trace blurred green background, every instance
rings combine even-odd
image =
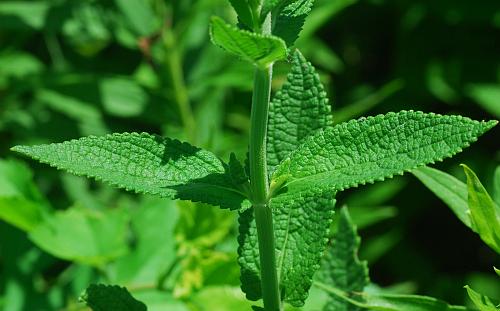
[[[179,138],[210,150],[226,160],[231,150],[244,159],[248,141],[252,68],[211,45],[208,35],[208,19],[214,14],[236,21],[227,0],[70,0],[0,1],[0,223],[0,309],[7,311],[30,310],[85,310],[77,298],[89,283],[100,282],[127,286],[134,296],[147,303],[151,310],[245,310],[248,306],[239,290],[239,272],[236,260],[237,223],[234,214],[213,207],[185,202],[177,203],[129,193],[17,157],[8,149],[14,145],[58,142],[87,135],[99,135],[112,132],[143,131]],[[476,119],[500,119],[500,2],[496,0],[460,1],[351,0],[318,0],[296,45],[317,68],[331,98],[335,123],[367,115],[410,109],[447,114],[461,114]],[[348,205],[362,237],[361,258],[369,261],[372,282],[391,292],[429,294],[456,304],[467,304],[464,284],[500,300],[500,285],[491,272],[491,266],[500,266],[499,258],[444,205],[410,174],[390,181],[342,193],[337,206]],[[468,163],[491,190],[492,171],[500,162],[500,130],[498,126],[461,154],[436,166],[465,180],[458,163]],[[289,68],[286,63],[275,66],[274,90],[282,84]]]

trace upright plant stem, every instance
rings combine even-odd
[[[266,68],[257,68],[255,72],[254,81],[254,88],[252,101],[251,124],[249,160],[250,160],[250,175],[252,194],[252,200],[254,204],[254,209],[259,245],[260,262],[261,272],[261,286],[265,310],[268,311],[280,311],[281,307],[279,287],[276,266],[274,233],[272,213],[268,203],[269,184],[267,174],[266,151],[266,141],[268,114],[271,88],[272,70],[272,65]]]

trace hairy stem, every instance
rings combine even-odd
[[[255,73],[254,82],[254,89],[252,103],[251,122],[250,145],[249,159],[250,161],[250,174],[252,198],[254,205],[254,209],[259,245],[260,262],[261,272],[261,286],[265,310],[268,311],[280,311],[281,307],[279,287],[276,266],[274,233],[272,212],[268,204],[269,182],[268,184],[266,157],[266,147],[267,125],[271,87],[272,71],[272,66],[265,68],[257,68]]]

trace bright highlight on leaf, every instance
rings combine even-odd
[[[319,191],[340,191],[363,184],[382,180],[426,164],[440,161],[461,151],[481,135],[496,125],[498,121],[481,122],[460,116],[443,116],[435,114],[410,111],[404,111],[397,113],[390,113],[351,121],[320,132],[306,140],[304,144],[290,155],[290,161],[283,162],[276,170],[273,180],[283,175],[291,175],[284,191],[299,192],[313,188]]]
[[[157,195],[164,197],[201,202],[232,209],[237,209],[250,206],[244,195],[234,188],[221,160],[209,152],[178,141],[144,133],[123,133],[98,137],[92,136],[66,142],[46,145],[32,146],[15,146],[12,150],[22,153],[35,159],[75,174],[94,178],[124,189],[140,193]]]
[[[141,302],[137,300],[123,287],[98,284],[94,284],[89,286],[80,298],[81,301],[85,303],[94,311],[146,311],[147,307]]]
[[[274,36],[257,34],[244,30],[242,30],[228,24],[218,17],[212,17],[210,27],[210,34],[214,44],[235,55],[242,59],[253,63],[260,67],[265,67],[278,60],[286,59],[287,54],[287,48],[285,42],[279,38]]]

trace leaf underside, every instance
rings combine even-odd
[[[243,194],[234,189],[229,175],[221,160],[209,152],[175,140],[145,133],[125,133],[121,134],[113,134],[97,137],[91,136],[65,142],[46,145],[30,146],[17,146],[11,149],[43,162],[77,175],[81,175],[101,180],[115,186],[139,193],[158,195],[164,197],[201,202],[220,206],[224,208],[236,209],[249,207],[249,203]]]
[[[404,111],[397,113],[390,113],[373,117],[363,118],[340,124],[330,129],[326,129],[309,138],[278,167],[274,175],[273,180],[287,177],[288,181],[284,190],[292,193],[316,189],[320,192],[327,189],[340,191],[360,185],[386,179],[423,165],[440,161],[461,151],[481,135],[496,125],[497,121],[481,122],[460,116],[444,116],[435,114],[410,111]]]
[[[347,293],[362,292],[369,282],[368,270],[367,263],[360,261],[357,254],[359,249],[360,239],[358,235],[346,208],[343,208],[340,212],[338,223],[338,227],[330,246],[322,260],[321,267],[316,275],[315,279],[323,283],[341,290]],[[362,309],[335,295],[329,294],[329,300],[323,310],[326,311],[357,311]],[[359,296],[351,298],[358,300]]]
[[[294,306],[302,306],[307,297],[314,273],[319,267],[320,260],[326,246],[328,233],[333,213],[335,192],[329,190],[322,192],[283,193],[271,199],[270,206],[273,212],[279,280],[283,293],[282,298]],[[276,95],[270,107],[268,138],[268,165],[271,169],[284,159],[308,137],[321,128],[331,126],[330,108],[324,90],[312,65],[305,60],[297,50],[292,56],[292,70],[284,86]],[[239,261],[241,268],[242,289],[251,301],[261,298],[259,257],[257,233],[252,209],[241,214],[239,218],[240,227],[239,242]]]
[[[220,17],[212,17],[210,27],[210,34],[214,44],[246,61],[256,64],[258,66],[266,66],[278,60],[285,59],[287,55],[287,50],[285,42],[281,39],[277,37],[268,35],[263,35],[239,29],[226,23]]]
[[[80,299],[84,302],[94,311],[146,311],[147,307],[141,302],[132,297],[125,287],[111,286],[100,284],[94,284],[89,286]]]

